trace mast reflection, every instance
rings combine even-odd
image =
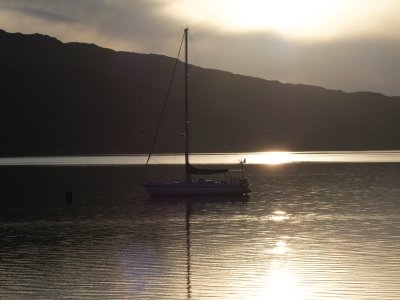
[[[191,208],[190,201],[186,201],[185,205],[186,211],[186,215],[185,219],[186,225],[186,244],[187,264],[187,272],[186,277],[187,275],[187,300],[191,299],[191,264],[190,237],[190,220]]]

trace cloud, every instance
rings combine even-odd
[[[301,83],[322,86],[327,88],[344,90],[349,92],[356,91],[372,91],[384,93],[388,95],[400,95],[398,80],[400,73],[400,41],[380,36],[362,36],[309,43],[286,39],[274,33],[270,32],[248,34],[220,34],[209,30],[201,31],[193,30],[195,35],[195,43],[199,48],[204,66],[227,70],[237,73],[290,83]]]
[[[71,23],[79,21],[75,18],[69,16],[65,16],[55,13],[51,12],[47,12],[39,10],[40,9],[26,7],[22,7],[22,8],[16,10],[20,10],[20,11],[29,15],[38,17],[39,18],[46,19],[50,21],[61,22],[66,22]]]
[[[327,40],[350,35],[369,34],[373,33],[386,34],[399,38],[396,25],[400,25],[398,0],[354,0],[350,1],[346,0],[263,0],[192,0],[188,1],[176,0],[166,1],[166,6],[170,15],[182,19],[186,16],[197,25],[206,26],[211,26],[219,31],[240,33],[241,32],[270,31],[292,39],[305,40]]]
[[[134,1],[124,0],[70,0],[66,1],[58,0],[20,0],[18,1],[5,1],[0,4],[0,26],[11,31],[20,31],[26,33],[40,32],[54,36],[64,41],[84,41],[97,43],[104,46],[120,50],[143,51],[156,51],[168,42],[168,35],[180,26],[173,26],[168,18],[161,14],[163,1],[159,0],[138,0]]]

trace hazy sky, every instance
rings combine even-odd
[[[94,43],[109,48],[136,52],[164,54],[175,58],[178,49],[183,26],[189,25],[196,49],[196,60],[190,61],[200,66],[221,69],[236,73],[285,82],[309,84],[348,91],[373,91],[391,95],[400,95],[400,0],[33,0],[0,0],[0,28],[10,32],[41,33],[53,36],[63,41],[78,41]]]

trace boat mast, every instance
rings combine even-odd
[[[185,71],[184,69],[185,75],[185,167],[186,183],[190,183],[191,182],[191,178],[189,168],[189,118],[188,97],[188,81],[189,77],[188,68],[188,30],[187,26],[184,30],[185,40]]]

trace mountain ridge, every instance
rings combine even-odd
[[[0,130],[3,140],[0,156],[109,154],[148,153],[168,86],[175,59],[160,54],[144,54],[113,50],[86,43],[63,43],[55,38],[39,34],[8,33],[0,29],[0,82],[2,112]],[[190,65],[191,83],[191,149],[195,152],[228,152],[282,150],[292,151],[343,150],[390,150],[400,149],[400,141],[397,137],[397,130],[400,126],[400,97],[362,91],[350,93],[302,84],[285,83],[213,69],[206,69]],[[183,81],[178,79],[174,81],[171,98],[155,152],[181,152],[183,119],[182,99],[183,93]],[[183,75],[183,64],[179,62],[177,72]],[[201,81],[207,81],[211,88],[202,88]]]

